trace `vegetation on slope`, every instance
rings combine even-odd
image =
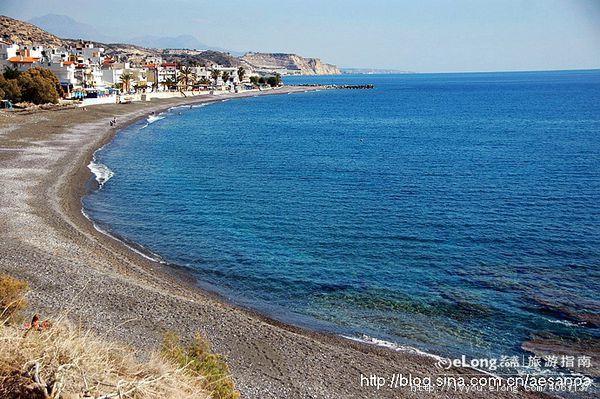
[[[21,315],[26,306],[27,283],[5,275],[0,275],[0,308],[2,316],[0,323],[0,398],[23,399],[107,399],[111,398],[146,399],[171,399],[190,398],[235,399],[239,397],[229,374],[229,370],[222,357],[210,352],[208,344],[200,336],[188,347],[182,345],[176,337],[170,336],[166,339],[162,353],[151,353],[146,361],[140,362],[131,348],[96,337],[88,331],[84,331],[61,318],[54,321],[41,321],[37,314],[29,324],[22,324]]]

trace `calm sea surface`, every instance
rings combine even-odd
[[[283,321],[350,336],[366,335],[446,355],[505,355],[519,353],[521,344],[535,335],[600,339],[600,71],[573,72],[392,75],[288,78],[287,83],[374,83],[375,90],[337,90],[233,100],[194,108],[179,108],[127,128],[96,155],[96,163],[108,166],[115,174],[103,187],[84,198],[85,211],[104,229],[147,248],[169,262],[190,268],[202,286]]]

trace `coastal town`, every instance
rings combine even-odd
[[[81,105],[88,105],[149,100],[157,98],[183,97],[209,93],[213,94],[254,90],[266,90],[281,85],[281,77],[280,73],[259,72],[248,70],[242,66],[234,67],[219,65],[199,65],[193,62],[184,63],[168,61],[159,56],[135,57],[122,57],[116,58],[106,54],[104,48],[87,41],[79,41],[71,46],[46,46],[39,44],[30,45],[0,41],[0,64],[4,71],[10,71],[16,75],[34,68],[43,68],[52,72],[57,78],[60,85],[60,102],[76,102]]]
[[[0,109],[18,109],[47,104],[85,106],[103,104],[126,103],[156,99],[181,98],[202,95],[218,95],[271,90],[282,85],[282,76],[340,74],[341,70],[316,58],[307,58],[296,54],[249,52],[233,54],[225,50],[216,50],[181,47],[148,47],[125,43],[102,43],[92,39],[84,39],[79,36],[64,38],[55,35],[31,23],[0,15]]]

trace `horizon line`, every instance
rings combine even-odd
[[[397,74],[407,75],[414,74],[449,74],[472,73],[508,73],[531,72],[569,72],[582,71],[580,72],[589,71],[600,71],[600,65],[599,67],[589,68],[578,68],[556,69],[526,69],[504,70],[482,70],[460,71],[429,71],[425,72],[413,71],[407,71],[405,72],[399,69],[391,68],[360,67],[337,67],[341,70],[348,69],[362,69],[369,70],[367,69],[380,70],[387,70],[398,71],[395,73],[386,73],[390,75]]]

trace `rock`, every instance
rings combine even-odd
[[[293,75],[295,73],[303,75],[336,75],[342,72],[334,65],[328,64],[323,62],[317,58],[306,58],[295,54],[275,53],[248,53],[240,59],[247,63],[255,70],[271,70],[275,71],[282,70],[286,70]]]

